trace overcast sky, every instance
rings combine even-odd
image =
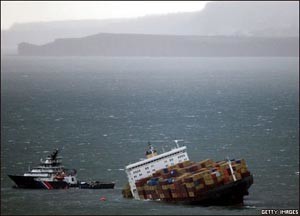
[[[204,7],[207,2],[203,1],[72,1],[11,1],[1,1],[1,29],[7,29],[14,23],[19,23],[41,21],[68,20],[91,19],[125,18],[142,16],[154,14],[164,14],[178,12],[198,11],[204,8]]]

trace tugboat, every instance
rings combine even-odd
[[[125,169],[128,179],[128,183],[122,191],[124,198],[130,198],[170,202],[203,205],[221,205],[242,204],[244,195],[248,195],[248,190],[253,183],[253,177],[250,173],[244,159],[227,159],[215,162],[211,159],[207,159],[199,162],[190,161],[186,150],[186,146],[179,147],[178,142],[180,140],[175,140],[176,147],[169,151],[158,155],[150,143],[148,143],[149,148],[146,152],[146,159],[127,165]]]
[[[55,149],[53,153],[47,157],[44,161],[41,158],[40,165],[30,170],[22,175],[8,175],[12,181],[16,184],[15,187],[18,188],[43,189],[65,189],[71,187],[77,187],[78,185],[76,174],[76,169],[69,170],[64,168],[61,164],[61,157],[58,157],[58,149]]]
[[[82,189],[114,189],[115,183],[113,182],[104,182],[96,181],[93,181],[89,182],[80,182],[79,184],[79,188]]]

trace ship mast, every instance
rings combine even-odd
[[[179,141],[183,141],[184,140],[179,140],[175,139],[174,142],[176,143],[176,147],[179,148],[179,144],[178,143]]]
[[[150,142],[148,142],[148,150],[146,152],[146,157],[149,158],[150,158],[157,155],[157,152],[154,148]]]

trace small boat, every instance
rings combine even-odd
[[[113,182],[102,182],[96,181],[93,181],[89,182],[80,182],[79,184],[79,188],[82,189],[114,189],[115,183]]]
[[[53,153],[47,157],[43,162],[42,158],[39,166],[35,167],[22,175],[8,175],[11,180],[15,183],[14,187],[19,188],[42,189],[65,189],[71,187],[77,187],[78,185],[76,174],[77,173],[75,169],[68,170],[64,168],[61,163],[61,157],[58,157],[58,149],[55,149]]]

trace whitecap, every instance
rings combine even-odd
[[[246,205],[248,206],[244,206],[245,208],[250,209],[256,209],[258,207],[254,206],[250,206]]]
[[[197,116],[193,115],[186,115],[183,117],[188,118],[195,118]]]
[[[59,118],[55,119],[55,121],[60,121],[64,119],[65,118]]]

